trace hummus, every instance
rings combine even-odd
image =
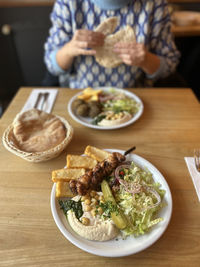
[[[126,122],[132,118],[132,115],[130,113],[126,112],[121,112],[117,114],[116,114],[112,112],[108,112],[106,118],[102,119],[98,124],[100,126],[112,126],[119,125]]]
[[[97,216],[93,217],[91,213],[92,212],[84,212],[81,218],[80,219],[80,220],[76,218],[75,213],[71,210],[69,210],[67,214],[68,221],[73,230],[78,234],[83,237],[89,240],[102,241],[107,241],[112,239],[116,237],[119,233],[119,229],[116,228],[116,227],[111,219],[106,220],[102,220],[101,218]],[[88,225],[87,226],[81,223],[81,219],[83,217],[85,217],[90,219],[90,224]],[[73,200],[78,201],[79,197],[74,197]]]

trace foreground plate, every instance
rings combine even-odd
[[[102,126],[94,125],[90,122],[92,122],[92,119],[87,117],[84,117],[76,115],[72,108],[72,104],[73,102],[77,97],[77,96],[82,94],[82,92],[80,92],[73,96],[70,100],[68,104],[68,111],[70,115],[74,120],[83,125],[87,127],[96,129],[105,130],[109,130],[121,128],[125,127],[133,123],[137,120],[138,120],[141,115],[142,115],[144,107],[143,108],[143,104],[140,98],[133,93],[123,89],[121,89],[110,87],[102,87],[96,89],[101,89],[104,91],[109,91],[111,88],[120,93],[121,92],[125,94],[127,96],[131,98],[132,98],[139,103],[140,103],[140,108],[136,114],[128,121],[119,125],[111,126]]]
[[[57,226],[64,236],[72,243],[76,246],[85,251],[96,255],[110,257],[118,257],[125,256],[139,252],[145,249],[150,246],[154,243],[159,239],[166,229],[169,223],[171,217],[172,209],[172,199],[170,190],[168,185],[166,181],[160,172],[149,162],[143,158],[135,154],[131,154],[126,157],[127,159],[135,162],[138,166],[142,168],[146,167],[153,175],[154,181],[161,183],[161,188],[166,191],[163,201],[167,202],[167,206],[161,209],[159,216],[165,219],[158,224],[154,226],[150,232],[142,236],[136,238],[130,237],[125,240],[118,239],[104,242],[90,241],[85,239],[81,237],[73,231],[68,222],[63,212],[59,207],[58,199],[56,199],[55,194],[56,188],[56,184],[54,184],[52,189],[51,196],[51,210],[55,221]],[[107,149],[107,151],[125,153],[121,150],[113,150]]]

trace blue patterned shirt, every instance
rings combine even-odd
[[[133,0],[125,6],[119,9],[113,10],[103,10],[91,0],[56,0],[51,16],[52,26],[50,30],[49,36],[45,44],[45,62],[48,69],[52,74],[59,76],[60,85],[72,88],[84,88],[89,87],[114,86],[120,88],[126,88],[146,86],[152,86],[154,81],[159,78],[168,76],[170,73],[174,72],[178,63],[180,55],[176,48],[171,31],[171,23],[166,0]],[[144,43],[149,51],[159,56],[161,60],[160,69],[152,75],[148,75],[139,67],[122,64],[115,68],[105,68],[97,63],[94,56],[78,56],[74,59],[73,64],[70,69],[66,71],[60,68],[56,61],[56,53],[65,43],[70,41],[77,29],[86,29],[93,30],[103,21],[107,18],[113,16],[117,16],[121,22],[116,31],[128,24],[134,28],[137,42]]]

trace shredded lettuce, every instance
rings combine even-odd
[[[142,235],[149,231],[151,227],[157,224],[163,220],[163,218],[157,216],[160,209],[165,205],[162,201],[157,205],[154,204],[157,202],[155,195],[148,191],[142,190],[138,193],[131,193],[127,191],[124,185],[120,185],[120,189],[116,193],[115,195],[117,203],[125,215],[128,223],[127,224],[128,226],[122,231],[124,236],[125,237],[131,235],[137,236]],[[151,188],[157,192],[160,196],[161,200],[164,198],[165,191],[160,188],[162,186],[158,183],[155,183],[152,175],[150,171],[139,168],[135,163],[131,163],[131,168],[127,169],[123,169],[124,175],[123,179],[127,182],[137,184],[144,188],[146,187]]]
[[[131,114],[134,114],[138,112],[140,105],[140,104],[133,99],[128,97],[125,97],[121,99],[115,99],[106,101],[103,105],[103,110],[106,111],[113,111],[114,113],[118,113],[124,111],[125,111]]]

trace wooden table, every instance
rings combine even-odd
[[[174,89],[137,89],[131,90],[141,98],[144,104],[144,112],[141,118],[135,123],[128,127],[117,130],[107,131],[100,131],[84,127],[71,119],[67,111],[67,102],[77,91],[66,89],[59,90],[53,113],[67,118],[74,128],[75,133],[72,141],[65,151],[57,158],[43,163],[30,163],[10,153],[1,144],[0,149],[0,266],[71,266],[160,266],[199,266],[200,254],[200,205],[191,179],[184,161],[184,156],[193,156],[193,148],[200,147],[200,105],[190,89]],[[106,258],[89,254],[74,246],[60,232],[53,219],[50,208],[50,195],[52,187],[51,171],[64,166],[67,153],[82,153],[88,144],[103,148],[126,149],[135,144],[137,148],[135,153],[147,159],[159,169],[166,179],[171,189],[173,200],[173,212],[171,222],[163,235],[155,244],[143,251],[132,256],[117,258]],[[21,88],[0,121],[0,130],[1,136],[7,126],[21,109],[31,92],[31,88]]]

